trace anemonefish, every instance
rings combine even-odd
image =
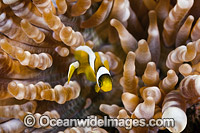
[[[75,49],[74,57],[75,56],[76,61],[74,62],[70,65],[68,73],[68,82],[69,82],[75,70],[77,69],[77,74],[84,73],[85,73],[87,79],[89,80],[97,83],[95,87],[95,91],[99,93],[100,89],[104,91],[104,92],[111,91],[112,89],[112,81],[111,76],[109,70],[109,65],[108,61],[102,52],[94,52],[87,46],[80,46]]]

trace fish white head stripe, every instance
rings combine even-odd
[[[109,71],[104,67],[100,67],[97,72],[96,80],[98,80],[96,81],[99,87],[100,87],[98,81],[100,77],[101,75],[106,74],[110,75]]]
[[[92,48],[90,48],[87,46],[80,46],[76,48],[76,51],[81,50],[87,53],[88,53],[89,57],[89,63],[93,70],[94,71],[95,71],[94,66],[95,59],[96,57],[94,53],[91,49]]]

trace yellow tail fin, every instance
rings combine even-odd
[[[70,65],[68,73],[68,84],[74,72],[79,66],[79,62],[77,61],[75,62],[74,62]]]

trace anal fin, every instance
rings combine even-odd
[[[77,70],[77,74],[85,73],[85,69],[87,68],[84,67],[79,67]]]

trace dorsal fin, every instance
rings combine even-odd
[[[74,55],[76,60],[78,60],[80,64],[80,66],[88,65],[89,63],[89,56],[87,52],[80,50],[77,51],[76,50]]]
[[[108,60],[105,60],[103,64],[108,71],[109,71],[109,64]]]
[[[106,68],[108,71],[109,69],[109,63],[107,59],[107,58],[104,53],[100,52],[98,52],[102,63]]]
[[[97,72],[99,68],[99,67],[103,66],[103,64],[101,60],[100,56],[98,52],[95,52],[96,59],[95,60],[95,72]]]

